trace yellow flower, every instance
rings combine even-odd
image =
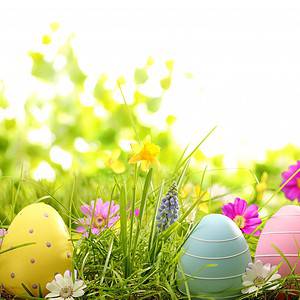
[[[180,195],[182,199],[188,198],[190,196],[193,201],[195,201],[201,197],[202,199],[207,201],[210,197],[210,194],[206,191],[204,192],[198,184],[193,186],[194,185],[190,183],[186,183],[182,188],[180,192]],[[209,211],[208,205],[207,202],[200,202],[199,206],[198,204],[198,209],[205,213],[208,213]]]
[[[157,157],[160,152],[160,147],[150,142],[152,141],[148,135],[141,145],[137,144],[133,144],[131,145],[133,153],[133,156],[129,159],[129,163],[132,164],[136,163],[141,162],[141,169],[145,171],[149,169],[150,165],[158,162]]]
[[[191,195],[193,191],[193,187],[194,188],[192,183],[186,183],[181,189],[179,195],[180,193],[180,198],[183,199],[184,199]]]
[[[195,185],[194,190],[194,196],[197,200],[198,199],[201,197],[202,199],[207,201],[210,196],[209,192],[201,190],[201,189],[200,185]],[[209,212],[209,208],[207,202],[204,202],[199,204],[198,208],[205,213],[207,213]]]
[[[125,166],[122,161],[119,160],[119,159],[121,152],[119,149],[115,149],[117,150],[112,151],[110,155],[108,157],[106,161],[106,166],[111,169],[116,173],[119,174],[124,172],[125,170]]]

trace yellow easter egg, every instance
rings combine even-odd
[[[59,273],[63,274],[66,270],[71,270],[72,262],[73,249],[68,230],[63,220],[57,211],[50,206],[43,203],[37,203],[28,206],[21,210],[15,218],[8,229],[8,233],[3,240],[0,257],[0,281],[6,290],[14,295],[28,295],[22,284],[26,286],[34,296],[38,296],[40,286],[43,296],[47,294],[46,284],[54,279],[55,274]],[[3,251],[20,246],[20,247],[3,253]]]

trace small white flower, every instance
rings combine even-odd
[[[270,290],[276,289],[278,287],[278,283],[277,285],[272,284],[272,281],[278,280],[282,276],[276,272],[278,271],[274,272],[277,267],[278,266],[272,266],[269,264],[262,265],[264,264],[259,260],[254,263],[249,263],[247,268],[246,271],[242,277],[243,281],[243,286],[246,288],[242,290],[243,295],[244,294],[249,294],[257,291],[264,286],[272,285],[268,288]]]
[[[77,297],[83,296],[84,294],[84,288],[86,288],[86,286],[82,280],[80,280],[76,279],[76,271],[74,271],[74,283],[73,281],[71,272],[67,270],[64,274],[64,277],[60,274],[55,275],[55,279],[51,282],[46,284],[46,288],[51,292],[44,297],[46,298],[58,300],[72,300]]]

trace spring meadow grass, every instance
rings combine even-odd
[[[194,227],[204,215],[211,213],[220,213],[221,206],[218,200],[223,194],[211,197],[201,186],[205,181],[208,171],[203,169],[200,183],[200,192],[196,198],[185,204],[179,195],[180,213],[178,220],[164,231],[159,231],[156,220],[158,209],[162,199],[172,184],[176,184],[178,191],[181,191],[189,179],[189,163],[195,151],[206,139],[212,131],[199,143],[195,149],[188,153],[184,151],[179,158],[172,171],[163,178],[158,167],[149,168],[146,172],[141,170],[138,164],[133,165],[128,175],[117,175],[110,177],[87,178],[79,176],[75,176],[68,180],[57,181],[50,183],[46,181],[36,181],[25,177],[21,174],[19,178],[15,179],[3,176],[0,181],[1,191],[0,200],[2,204],[0,215],[3,227],[11,222],[18,211],[29,203],[42,202],[49,204],[58,210],[68,226],[71,234],[74,247],[73,267],[77,270],[79,277],[84,280],[87,286],[83,299],[193,299],[189,294],[183,295],[178,291],[176,279],[177,275],[179,258],[182,253],[182,246]],[[89,199],[99,198],[109,201],[115,200],[120,206],[120,219],[115,225],[96,235],[90,233],[84,238],[75,231],[76,223],[82,214],[79,209],[81,205]],[[240,299],[283,299],[292,299],[285,298],[285,294],[296,295],[299,290],[298,276],[291,271],[291,275],[282,279],[276,289],[271,291],[263,288],[257,293],[241,296]],[[253,257],[258,238],[252,235],[245,235]],[[264,203],[266,207],[283,187],[278,187]],[[27,299],[38,299],[29,294]],[[202,207],[208,207],[208,210],[202,211]],[[138,207],[139,214],[134,213]]]

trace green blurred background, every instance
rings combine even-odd
[[[0,93],[1,120],[0,127],[0,171],[2,176],[21,176],[30,177],[37,180],[60,181],[78,174],[87,178],[100,176],[110,178],[117,174],[129,174],[130,143],[142,141],[149,134],[154,143],[160,146],[161,152],[159,156],[160,174],[168,175],[175,165],[182,151],[173,138],[172,127],[177,117],[171,114],[164,119],[165,129],[147,125],[143,118],[147,116],[154,117],[158,114],[165,95],[172,89],[172,79],[175,61],[168,60],[163,63],[164,77],[151,78],[151,70],[157,63],[153,57],[145,58],[145,64],[132,71],[133,77],[125,78],[122,74],[117,78],[113,79],[99,70],[98,79],[95,84],[87,89],[89,75],[80,66],[78,58],[72,45],[72,35],[59,42],[61,28],[58,23],[52,23],[47,34],[40,37],[37,49],[27,52],[32,61],[31,74],[35,80],[39,90],[42,86],[43,93],[33,90],[24,103],[14,104],[6,97],[5,82],[2,82]],[[191,171],[186,180],[186,186],[182,196],[186,197],[188,193],[196,193],[204,168],[208,168],[205,186],[212,195],[225,193],[244,194],[253,201],[258,197],[262,198],[262,193],[276,189],[280,183],[280,173],[300,157],[300,150],[292,145],[288,145],[282,149],[268,151],[265,161],[240,163],[236,169],[226,169],[224,162],[224,157],[220,155],[208,158],[199,149],[195,154],[191,163]],[[154,97],[146,93],[143,87],[150,80],[155,81],[160,88],[159,94]],[[127,85],[134,86],[130,99],[123,98],[121,92]],[[192,182],[196,186],[189,186],[188,181]],[[51,60],[47,55],[51,49]],[[10,113],[17,109],[19,114]],[[142,108],[143,117],[139,114]]]

